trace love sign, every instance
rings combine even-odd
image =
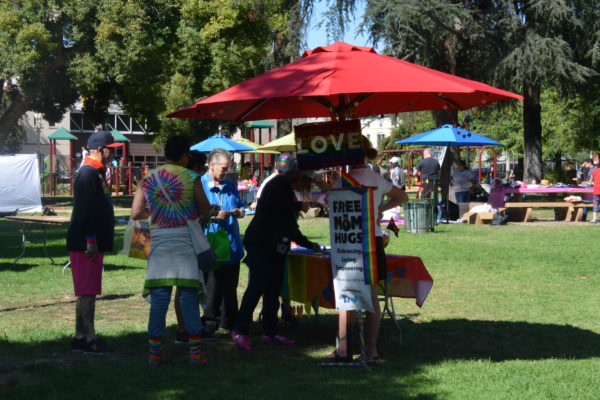
[[[357,165],[364,162],[364,152],[362,146],[360,120],[350,120],[340,122],[336,121],[301,124],[295,127],[297,161],[299,170],[314,170],[329,167],[347,165]]]

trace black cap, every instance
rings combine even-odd
[[[111,133],[104,131],[95,132],[88,138],[87,146],[90,150],[99,148],[100,147],[116,147],[120,144],[114,142],[114,138]]]

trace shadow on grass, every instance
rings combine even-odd
[[[69,300],[67,301],[62,301],[29,305],[17,307],[5,308],[0,308],[0,313],[7,312],[22,310],[29,310],[42,308],[51,307],[64,304],[73,304],[77,300]],[[137,296],[140,294],[129,293],[127,294],[114,294],[101,296],[97,298],[97,302],[102,303],[100,302],[109,301],[123,299]]]
[[[0,254],[4,257],[14,260],[21,252],[21,224],[7,221],[0,225]],[[47,243],[46,250],[47,254],[54,258],[67,257],[68,255],[66,248],[66,227],[60,226],[48,226],[46,234]],[[25,253],[24,258],[46,258],[43,247],[43,232],[37,225],[26,234],[27,243],[25,247]],[[123,241],[123,230],[116,227],[114,241],[114,251],[116,252],[121,249]]]
[[[134,269],[146,269],[146,265],[145,264],[140,266],[136,265],[120,265],[104,263],[104,270],[107,271],[129,270]]]
[[[0,271],[4,271],[21,272],[29,270],[39,266],[36,264],[32,264],[26,263],[21,260],[19,260],[15,266],[14,261],[8,262],[4,262],[0,263]]]
[[[417,323],[407,320],[401,320],[404,336],[402,354],[417,362],[434,362],[451,359],[488,359],[495,362],[510,360],[534,360],[554,358],[583,359],[600,356],[600,334],[591,331],[568,325],[561,325],[503,321],[486,321],[458,319],[432,321],[427,323]]]
[[[165,364],[154,368],[146,366],[147,338],[145,332],[137,331],[102,337],[115,352],[104,356],[91,356],[67,351],[70,336],[63,336],[53,340],[29,343],[0,340],[0,353],[5,354],[0,361],[0,396],[13,399],[50,398],[73,399],[87,398],[102,399],[190,399],[195,398],[242,399],[283,399],[288,400],[356,398],[381,399],[399,398],[433,400],[437,395],[426,393],[428,384],[423,377],[413,376],[404,382],[404,376],[417,371],[406,369],[400,359],[370,373],[362,368],[323,368],[316,365],[333,342],[336,316],[323,316],[317,325],[309,322],[301,326],[284,328],[282,333],[297,340],[296,346],[284,347],[261,344],[258,339],[259,329],[254,325],[252,333],[254,351],[244,352],[237,350],[229,337],[223,336],[213,341],[206,341],[203,346],[210,360],[210,366],[195,368],[187,365],[187,346],[173,343],[175,326],[168,327],[162,351]]]
[[[251,332],[254,349],[248,352],[238,351],[227,336],[203,344],[211,361],[209,366],[198,369],[186,365],[187,346],[173,344],[175,327],[169,327],[164,339],[163,352],[165,364],[155,368],[146,367],[146,334],[139,331],[104,337],[115,353],[100,357],[71,353],[67,349],[69,336],[44,342],[24,343],[0,340],[0,352],[6,356],[0,362],[0,394],[5,393],[4,398],[51,398],[74,399],[83,397],[143,399],[168,398],[212,398],[245,399],[251,398],[296,399],[316,398],[323,399],[380,399],[401,398],[426,400],[446,398],[444,393],[434,392],[436,383],[426,377],[423,368],[448,360],[486,359],[495,362],[510,360],[583,359],[600,356],[600,334],[571,326],[501,321],[473,321],[460,319],[415,323],[409,320],[401,320],[405,344],[398,346],[395,342],[396,331],[389,320],[385,319],[379,347],[385,361],[370,373],[361,368],[325,368],[315,365],[333,347],[337,319],[335,315],[321,315],[315,324],[313,318],[303,318],[303,325],[283,328],[281,333],[296,340],[296,346],[276,347],[258,343],[259,329],[255,323]],[[2,387],[2,381],[10,383]]]

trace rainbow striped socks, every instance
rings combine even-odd
[[[207,364],[207,360],[204,356],[201,350],[201,334],[188,334],[189,342],[189,363],[193,365]]]
[[[160,364],[161,358],[161,337],[149,337],[148,341],[149,345],[149,349],[148,362],[149,365],[156,365]]]

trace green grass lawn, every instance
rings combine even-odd
[[[96,357],[68,352],[68,342],[74,330],[74,297],[69,269],[63,277],[60,272],[66,260],[64,245],[65,229],[50,228],[50,253],[58,263],[52,266],[39,245],[30,245],[24,258],[14,268],[11,263],[20,250],[18,225],[0,219],[0,399],[414,399],[597,399],[600,386],[600,297],[598,227],[576,224],[563,226],[511,224],[499,227],[468,225],[439,225],[434,233],[416,235],[403,232],[391,242],[388,253],[421,256],[435,282],[423,309],[416,306],[413,299],[395,299],[395,307],[400,314],[403,337],[401,346],[391,320],[385,319],[380,338],[380,351],[385,361],[373,370],[316,367],[316,362],[333,349],[336,326],[336,314],[324,312],[317,320],[304,315],[301,326],[283,328],[282,333],[298,341],[294,347],[276,348],[258,344],[259,327],[253,327],[254,351],[240,353],[228,339],[205,343],[212,363],[207,368],[190,368],[185,361],[186,346],[172,344],[175,328],[174,312],[169,312],[165,352],[167,364],[154,369],[146,366],[146,328],[148,305],[140,296],[145,273],[145,262],[114,254],[106,257],[103,293],[97,304],[97,329],[115,351],[112,355]],[[313,240],[328,244],[328,220],[319,218],[302,220],[301,228]],[[239,297],[246,285],[246,271],[243,265]],[[119,225],[117,242],[119,247],[124,226]],[[247,217],[242,225],[242,232],[249,221]]]

